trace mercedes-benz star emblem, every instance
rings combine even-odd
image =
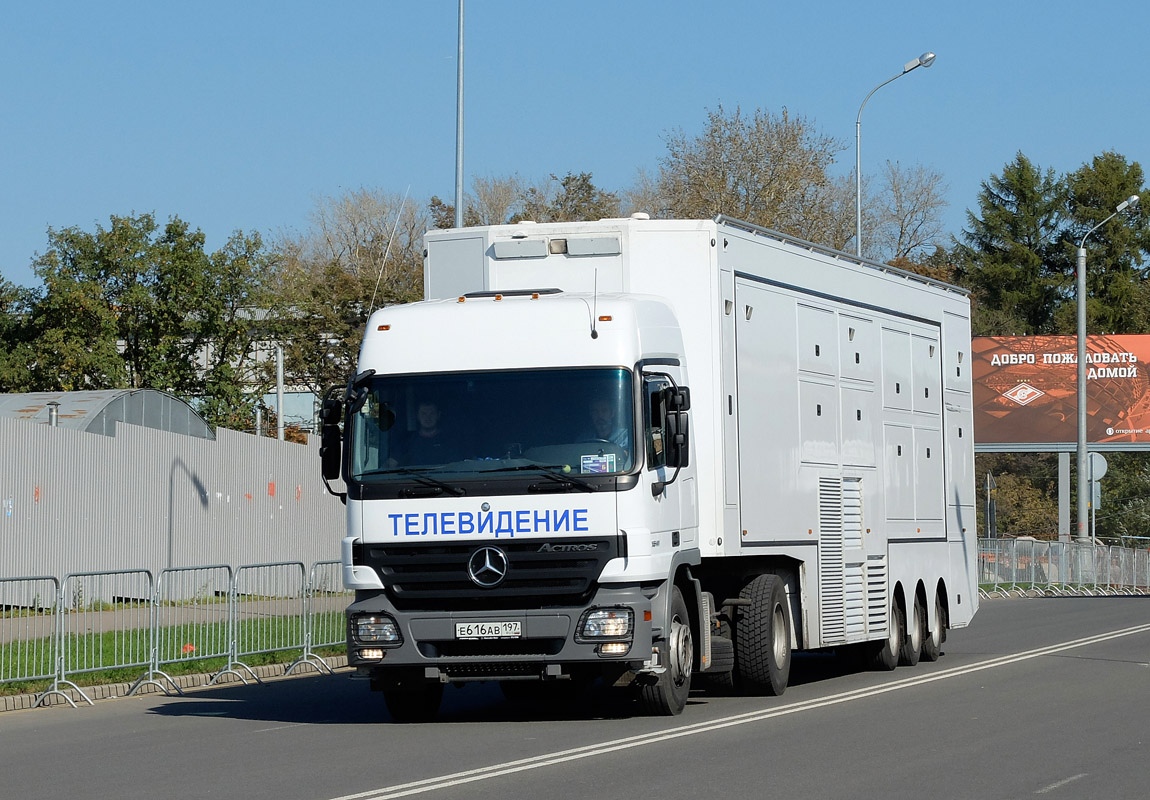
[[[491,546],[486,546],[478,549],[472,554],[468,562],[468,575],[475,584],[482,588],[494,588],[504,581],[508,570],[508,557],[501,549]]]

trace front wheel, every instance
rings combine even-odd
[[[740,597],[750,601],[750,605],[743,608],[735,629],[735,653],[739,688],[745,695],[783,695],[788,682],[791,659],[791,625],[783,582],[774,574],[764,574],[754,578],[740,591]]]
[[[681,714],[689,697],[694,656],[694,646],[687,606],[679,588],[675,586],[672,590],[670,619],[668,625],[668,637],[657,644],[661,665],[666,669],[657,675],[655,681],[640,688],[640,702],[645,712],[652,715],[671,716]]]

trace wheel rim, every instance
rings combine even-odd
[[[900,634],[898,620],[897,606],[892,604],[889,620],[888,642],[889,648],[892,653],[897,653],[900,643]]]
[[[923,616],[921,607],[916,600],[913,612],[914,620],[909,634],[910,644],[913,650],[918,651],[921,647],[923,636],[922,630]]]
[[[942,615],[941,608],[937,600],[934,606],[934,610],[933,629],[930,633],[931,640],[933,645],[936,649],[941,646],[942,626]]]
[[[691,632],[689,625],[685,624],[679,616],[675,616],[672,621],[669,648],[671,662],[669,666],[673,683],[677,686],[682,686],[689,677],[692,665],[693,643]]]
[[[773,610],[772,619],[772,646],[775,664],[780,665],[784,662],[789,644],[787,640],[785,612],[780,605],[776,605]]]

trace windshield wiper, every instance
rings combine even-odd
[[[563,471],[565,467],[569,469],[569,465],[554,465],[531,464],[497,468],[482,471],[486,473],[495,472],[534,470],[556,482],[574,486],[588,492],[596,492],[595,487],[590,483],[568,472]]]
[[[399,467],[399,468],[378,469],[368,470],[360,473],[355,477],[361,477],[371,475],[400,474],[408,476],[425,486],[438,488],[454,496],[462,496],[466,493],[462,488],[456,487],[426,474],[427,471],[441,469],[437,467],[428,467],[416,469]]]

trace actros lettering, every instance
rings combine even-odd
[[[472,512],[468,511],[429,513],[388,514],[393,536],[442,536],[480,534],[492,534],[497,538],[504,536],[511,538],[518,534],[588,532],[588,509],[564,509],[560,510],[532,510]],[[585,546],[585,549],[597,549],[597,546]]]

